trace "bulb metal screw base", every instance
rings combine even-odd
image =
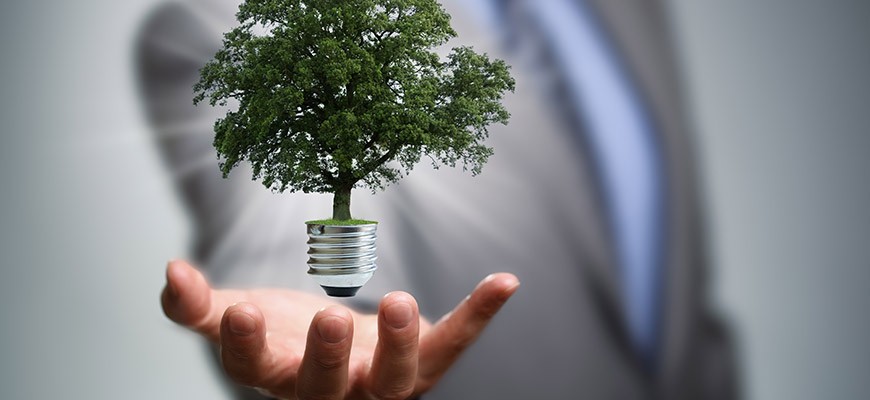
[[[353,225],[335,225],[307,224],[307,229],[309,250],[308,273],[325,291],[327,295],[334,297],[352,297],[372,276],[377,268],[376,263],[376,232],[377,224]]]

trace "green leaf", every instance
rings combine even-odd
[[[471,47],[458,47],[443,61],[433,50],[457,35],[450,25],[450,17],[436,0],[248,0],[241,5],[237,14],[239,25],[224,35],[223,46],[200,72],[200,79],[194,87],[194,102],[215,105],[238,104],[214,125],[215,145],[225,177],[241,162],[250,162],[254,177],[273,190],[332,193],[358,186],[378,191],[408,174],[424,155],[438,167],[459,165],[477,175],[493,151],[484,144],[491,123],[507,124],[510,115],[501,103],[506,92],[515,90],[507,63],[475,52]]]

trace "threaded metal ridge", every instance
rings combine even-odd
[[[333,226],[335,225],[307,224],[307,228],[309,251],[308,272],[321,286],[335,288],[343,288],[360,287],[368,281],[376,269],[376,232],[377,224]]]

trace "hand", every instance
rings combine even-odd
[[[238,383],[255,388],[268,395],[284,399],[402,399],[417,396],[431,389],[468,346],[473,342],[504,303],[518,288],[519,282],[515,276],[505,273],[493,274],[482,281],[470,295],[434,325],[420,317],[415,299],[405,292],[394,292],[386,295],[380,303],[377,315],[364,315],[350,310],[327,298],[289,290],[273,289],[245,290],[217,290],[211,288],[201,273],[184,261],[171,261],[167,268],[167,283],[161,298],[164,311],[170,319],[197,332],[220,347],[222,365],[229,376]]]

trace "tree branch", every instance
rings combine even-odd
[[[368,164],[365,168],[360,171],[363,172],[359,175],[354,174],[354,177],[358,180],[363,179],[369,174],[385,163],[391,160],[396,154],[398,147],[389,149],[389,151],[377,159]]]
[[[371,149],[374,144],[379,140],[380,140],[380,130],[376,130],[374,134],[372,136],[364,145],[363,150],[363,155],[367,150]]]
[[[347,105],[349,109],[354,109],[354,103],[356,84],[356,77],[355,75],[345,87],[347,99]]]

